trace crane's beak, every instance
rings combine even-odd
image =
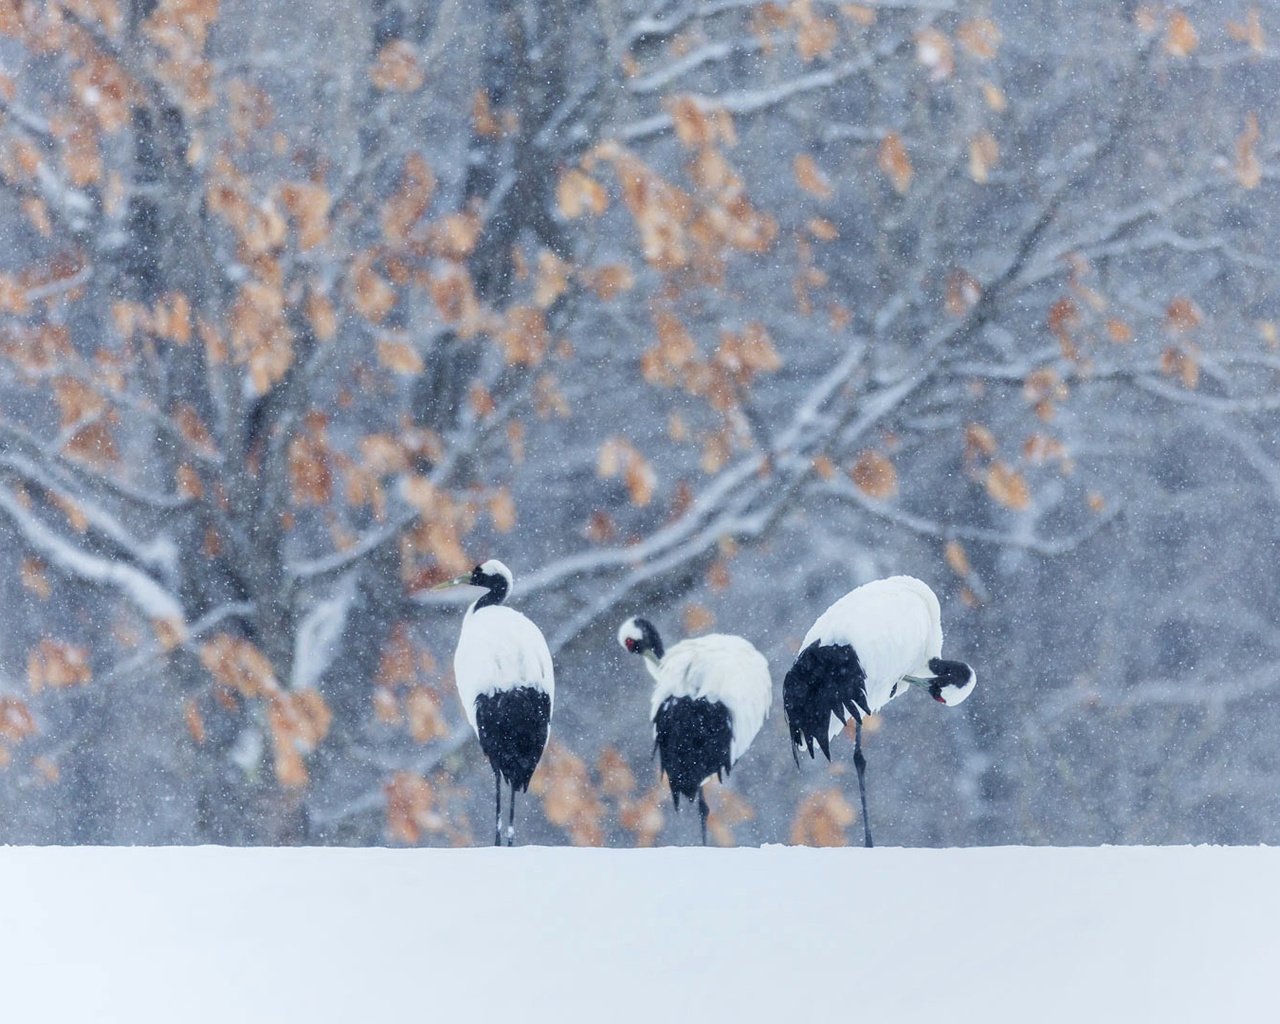
[[[470,584],[471,579],[470,574],[466,574],[444,581],[428,589],[432,592],[439,591],[466,584]]]

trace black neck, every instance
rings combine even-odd
[[[644,643],[659,661],[665,656],[665,648],[657,629],[646,619],[640,619],[636,621],[642,633]]]
[[[484,607],[500,605],[504,602],[508,594],[508,586],[504,577],[489,577],[485,585],[489,588],[487,592],[479,598],[474,606],[477,610]]]

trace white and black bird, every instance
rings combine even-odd
[[[502,562],[490,559],[475,568],[472,572],[437,585],[433,590],[468,584],[486,590],[467,610],[454,657],[455,678],[464,711],[495,774],[495,845],[501,845],[501,788],[504,780],[509,786],[507,846],[514,842],[515,793],[526,791],[548,740],[555,688],[551,653],[540,629],[523,614],[503,604],[513,588],[513,575]]]
[[[683,640],[667,651],[655,627],[645,618],[629,618],[619,628],[618,641],[628,652],[641,655],[655,683],[651,701],[654,749],[667,776],[676,809],[682,796],[691,803],[697,797],[701,826],[702,844],[706,846],[708,806],[701,787],[711,777],[723,778],[745,752],[767,718],[772,701],[772,682],[766,658],[750,643],[739,636],[715,634]]]
[[[942,637],[939,600],[926,584],[910,576],[895,576],[861,585],[831,605],[806,633],[799,655],[784,679],[783,700],[796,761],[801,748],[814,757],[814,742],[830,760],[829,741],[842,731],[849,716],[855,721],[854,761],[858,776],[866,847],[873,846],[866,805],[865,758],[861,746],[862,720],[911,687],[924,688],[938,702],[955,707],[969,697],[976,684],[976,672],[966,663],[941,659]]]

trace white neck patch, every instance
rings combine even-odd
[[[618,630],[617,637],[618,643],[625,649],[627,649],[627,641],[630,640],[638,644],[643,640],[644,635],[637,622],[635,617],[628,619],[622,623]]]

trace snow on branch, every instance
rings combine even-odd
[[[1076,534],[1056,539],[937,522],[911,513],[884,502],[871,499],[850,481],[835,477],[815,488],[816,492],[850,503],[875,516],[917,534],[944,540],[959,539],[1023,549],[1050,557],[1057,557],[1075,550],[1100,532],[1121,514],[1121,506],[1113,506],[1097,516],[1088,528]]]
[[[70,576],[90,584],[112,587],[120,591],[151,621],[185,622],[185,614],[179,601],[150,575],[134,565],[88,553],[69,542],[43,523],[17,500],[7,489],[0,488],[0,511],[6,514],[29,547],[51,565]]]
[[[710,110],[723,110],[736,115],[750,115],[765,111],[800,95],[825,89],[871,69],[879,62],[892,56],[909,45],[909,41],[900,40],[869,52],[854,59],[796,77],[766,88],[731,91],[715,97],[693,95],[693,99],[700,107]],[[674,122],[670,113],[661,113],[626,126],[615,136],[622,141],[631,142],[661,134],[672,128]]]
[[[336,655],[351,605],[356,593],[356,576],[351,572],[339,582],[330,597],[316,603],[308,612],[297,627],[290,688],[297,689],[316,686]]]

